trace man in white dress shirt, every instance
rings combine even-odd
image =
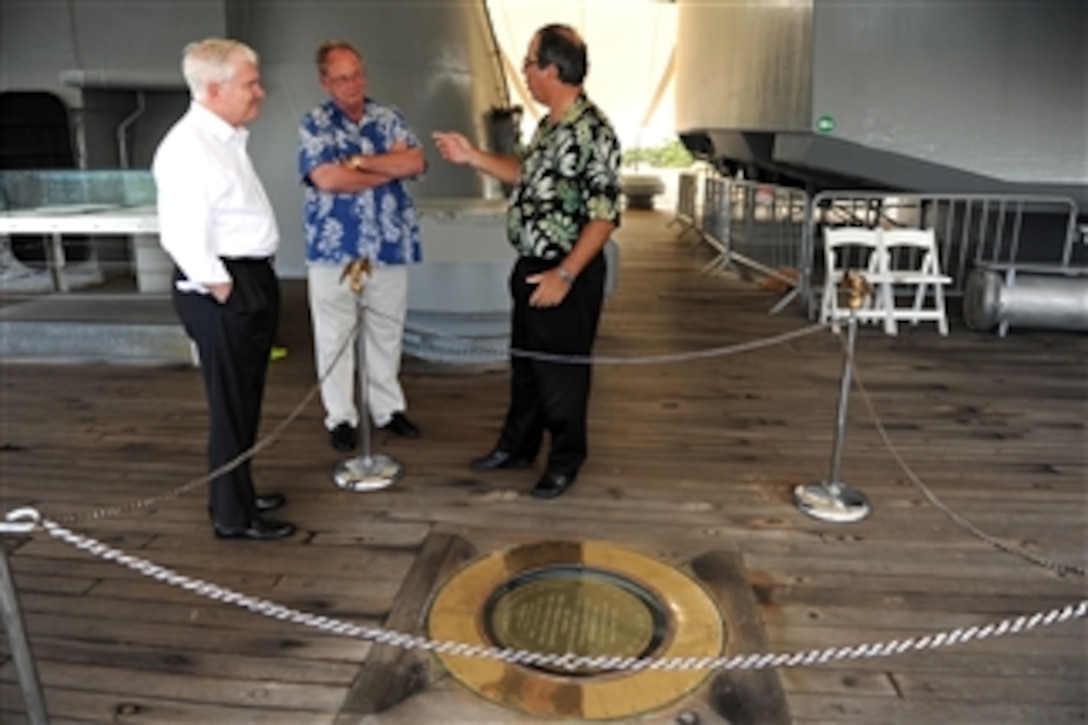
[[[264,92],[260,84],[257,55],[251,48],[235,40],[210,38],[185,47],[182,69],[193,100],[188,111],[168,132],[156,151],[153,163],[162,246],[176,264],[173,300],[176,312],[197,349],[210,409],[208,468],[214,471],[254,446],[259,425],[266,372],[279,314],[280,292],[272,261],[280,240],[273,210],[246,152],[247,124],[258,116]],[[209,513],[218,538],[279,539],[293,534],[293,525],[266,518],[261,515],[286,503],[282,494],[255,495],[249,459],[212,480],[209,490]]]

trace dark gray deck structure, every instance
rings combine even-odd
[[[1031,194],[1072,197],[1083,209],[1088,203],[1088,8],[1077,0],[966,3],[957,1],[864,3],[809,0],[768,3],[738,3],[727,0],[680,0],[677,70],[677,129],[690,150],[726,169],[743,168],[750,178],[790,179],[813,190],[832,188],[871,188],[937,193]]]

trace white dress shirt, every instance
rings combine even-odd
[[[187,112],[167,133],[155,153],[152,169],[157,189],[157,205],[161,244],[187,278],[176,283],[179,290],[207,291],[205,285],[233,281],[220,258],[270,258],[277,250],[279,238],[274,211],[246,153],[247,129],[234,127],[194,100]]]

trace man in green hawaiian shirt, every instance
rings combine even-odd
[[[511,333],[511,400],[495,449],[470,463],[474,470],[529,467],[539,451],[545,430],[551,434],[551,446],[545,472],[531,492],[537,499],[558,497],[573,483],[588,454],[586,425],[591,369],[585,360],[591,353],[601,311],[606,274],[603,247],[619,223],[619,143],[607,118],[586,96],[582,86],[588,63],[585,43],[569,25],[547,25],[534,34],[522,65],[526,83],[533,98],[549,110],[520,156],[502,156],[478,149],[462,134],[438,131],[433,136],[440,152],[449,161],[467,165],[515,186],[508,211],[508,238],[519,255],[509,281],[513,302]],[[555,361],[556,355],[578,358],[573,361]]]

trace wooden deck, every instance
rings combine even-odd
[[[597,353],[644,364],[609,362],[595,367],[590,459],[574,489],[554,502],[530,499],[534,471],[470,472],[465,462],[492,444],[507,396],[505,371],[407,361],[404,380],[420,441],[375,437],[374,448],[405,463],[404,479],[382,493],[345,493],[331,486],[331,473],[343,457],[327,446],[319,403],[313,399],[254,464],[260,487],[289,496],[284,514],[301,532],[283,543],[219,542],[210,535],[201,487],[175,498],[164,495],[203,474],[206,410],[197,370],[120,366],[3,365],[0,500],[4,511],[31,503],[53,520],[161,496],[151,507],[101,519],[79,518],[70,528],[180,572],[308,612],[420,632],[419,616],[435,584],[468,557],[536,539],[603,539],[690,570],[692,561],[716,552],[737,557],[758,609],[767,650],[787,652],[898,639],[985,623],[1080,602],[1087,595],[1083,576],[1062,577],[984,542],[952,523],[910,480],[874,424],[874,412],[899,457],[952,510],[1016,550],[1083,569],[1088,549],[1088,336],[1018,330],[1005,339],[966,330],[956,319],[947,339],[928,324],[891,338],[872,327],[860,330],[856,365],[873,410],[856,391],[851,397],[842,479],[869,495],[875,512],[857,524],[822,524],[798,512],[790,499],[793,485],[828,477],[842,359],[841,339],[826,331],[735,354],[651,363],[644,358],[748,343],[808,326],[797,306],[769,317],[778,295],[730,277],[698,274],[710,252],[676,236],[664,212],[630,211],[619,236],[622,252],[618,291],[606,306]],[[264,617],[151,580],[39,533],[6,540],[52,723],[350,723],[524,722],[533,718],[487,703],[461,687],[432,659]],[[1074,723],[1088,718],[1088,626],[1080,619],[1018,635],[902,655],[776,671],[793,723]],[[285,419],[312,388],[314,379],[305,297],[298,282],[285,284],[287,314],[280,341],[291,353],[271,366],[264,430]],[[782,721],[737,697],[720,677],[641,722],[666,723],[693,712],[705,723]],[[26,721],[6,638],[0,638],[0,722]],[[377,717],[365,713],[413,691]]]

